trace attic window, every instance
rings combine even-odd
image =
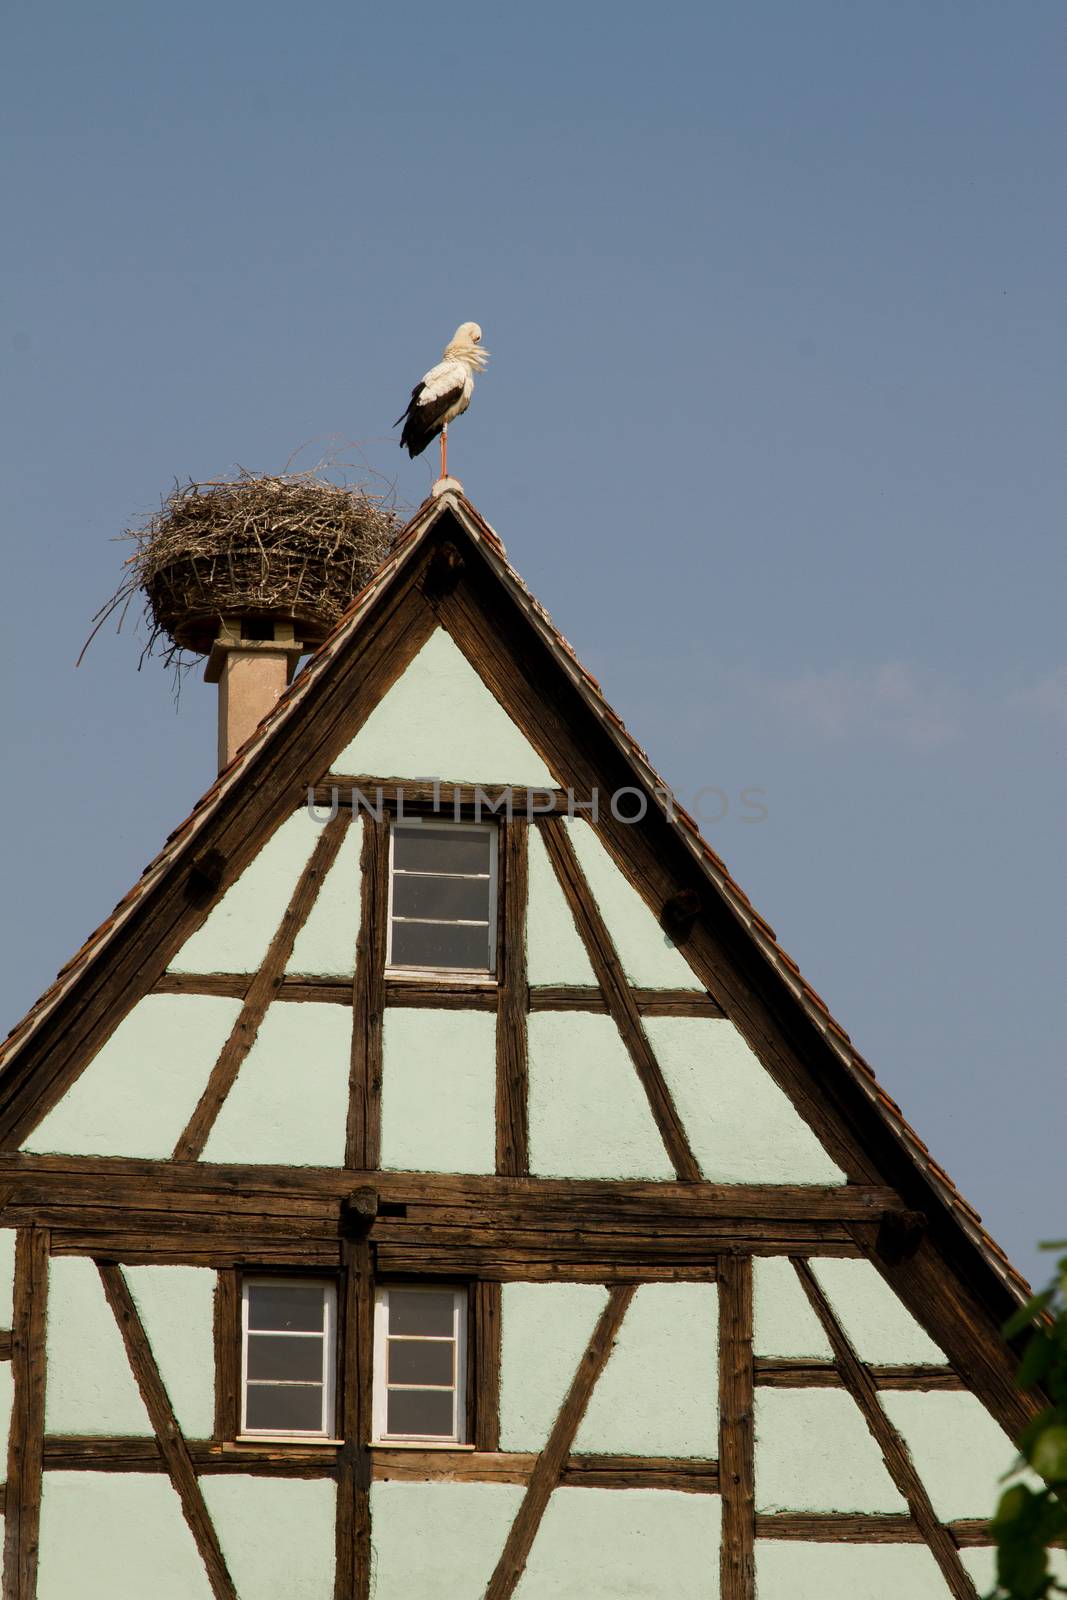
[[[379,1289],[376,1294],[374,1364],[373,1431],[375,1440],[463,1443],[466,1436],[465,1394],[467,1293],[463,1288],[399,1286]]]
[[[390,846],[389,968],[416,972],[448,971],[486,974],[496,969],[496,886],[497,830],[492,824],[427,822],[392,824]]]
[[[265,1277],[244,1279],[242,1293],[242,1380],[241,1434],[331,1438],[333,1425],[336,1349],[336,1285],[327,1281]]]

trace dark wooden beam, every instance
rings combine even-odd
[[[253,1045],[267,1009],[279,985],[299,931],[305,923],[324,880],[337,855],[351,818],[341,811],[324,828],[299,879],[260,969],[250,984],[239,1015],[209,1077],[203,1093],[175,1147],[173,1159],[190,1162],[199,1159],[215,1121],[243,1063]]]
[[[951,1534],[938,1518],[904,1441],[879,1402],[875,1383],[853,1348],[807,1262],[795,1258],[793,1264],[809,1301],[824,1330],[845,1384],[864,1416],[896,1487],[907,1502],[911,1516],[929,1547],[955,1600],[977,1600],[976,1589],[960,1560],[957,1546]]]
[[[500,1283],[479,1281],[472,1284],[469,1317],[473,1338],[471,1342],[472,1359],[469,1371],[470,1397],[473,1403],[474,1430],[470,1436],[478,1452],[494,1452],[499,1450],[500,1420],[501,1308],[502,1295]]]
[[[372,1427],[373,1344],[373,1294],[371,1249],[365,1233],[360,1237],[345,1241],[340,1334],[339,1432],[344,1440],[337,1457],[338,1477],[334,1600],[368,1600],[370,1590],[371,1542],[369,1493],[373,1473],[369,1445]]]
[[[155,1434],[159,1453],[165,1464],[192,1533],[216,1600],[237,1600],[237,1594],[206,1505],[186,1442],[180,1429],[123,1272],[117,1264],[102,1262],[97,1264],[103,1286],[124,1343],[131,1368]]]
[[[757,1385],[786,1388],[825,1388],[842,1387],[843,1381],[836,1363],[828,1361],[757,1357],[755,1361],[755,1380]],[[876,1388],[880,1390],[961,1390],[967,1387],[957,1372],[948,1365],[867,1365],[867,1370]]]
[[[510,1600],[523,1571],[551,1494],[558,1484],[597,1380],[607,1362],[634,1292],[633,1285],[612,1288],[547,1441],[531,1472],[524,1498],[510,1530],[502,1553],[485,1592],[485,1600]]]
[[[752,1345],[753,1333],[753,1273],[751,1257],[725,1254],[719,1257],[719,1460],[722,1525],[720,1552],[720,1600],[755,1600],[754,1378]]]
[[[760,1539],[860,1544],[881,1543],[925,1543],[925,1536],[910,1516],[848,1513],[803,1513],[788,1512],[756,1515],[756,1536]],[[991,1545],[993,1541],[988,1522],[978,1519],[964,1519],[944,1525],[954,1544],[959,1548]]]
[[[516,819],[499,824],[499,880],[501,897],[499,975],[496,1046],[496,1172],[519,1178],[529,1173],[526,933],[528,877],[527,852],[527,822]]]
[[[45,1340],[47,1311],[49,1240],[47,1229],[21,1228],[16,1238],[12,1340],[12,1371],[14,1394],[8,1450],[5,1510],[4,1572],[3,1591],[5,1600],[35,1600],[37,1590],[38,1547],[42,1480],[46,1365]]]
[[[375,1168],[379,1162],[384,1004],[384,978],[388,909],[388,825],[365,816],[361,858],[361,914],[354,979],[352,984],[353,1028],[345,1163],[349,1167],[366,1170]]]
[[[221,1441],[235,1438],[239,1429],[240,1411],[241,1353],[241,1316],[239,1275],[233,1268],[225,1268],[217,1274],[214,1302],[213,1326],[215,1361],[215,1438]]]
[[[552,817],[541,824],[541,835],[612,1017],[632,1059],[678,1180],[699,1183],[702,1175],[644,1029],[636,1001],[624,973],[611,936],[595,902],[563,824]]]

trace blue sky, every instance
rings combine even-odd
[[[1043,1273],[1034,1240],[1067,1231],[1063,1192],[1064,1058],[1062,1004],[1067,648],[1064,644],[1067,334],[1064,315],[1067,17],[1060,3],[712,4],[667,6],[231,4],[23,4],[8,8],[0,112],[6,154],[2,294],[5,619],[3,855],[8,927],[0,1009],[9,1026],[131,883],[212,777],[214,694],[190,676],[176,710],[169,680],[131,633],[102,635],[73,671],[92,614],[115,586],[126,549],[109,541],[152,510],[173,479],[312,465],[326,454],[385,477],[409,506],[425,495],[432,466],[402,458],[389,425],[457,322],[479,319],[493,360],[453,438],[452,465],[528,580],[680,795],[721,788],[711,839],[931,1146],[1026,1272]],[[765,790],[766,821],[745,821],[744,788]]]

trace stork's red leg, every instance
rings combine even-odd
[[[441,469],[440,476],[442,480],[448,476],[447,465],[447,423],[442,427],[441,438]]]

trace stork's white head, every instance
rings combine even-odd
[[[484,370],[489,353],[481,348],[482,330],[476,322],[469,321],[461,324],[446,347],[444,353],[445,359],[455,359],[461,361],[471,369],[479,371]]]

